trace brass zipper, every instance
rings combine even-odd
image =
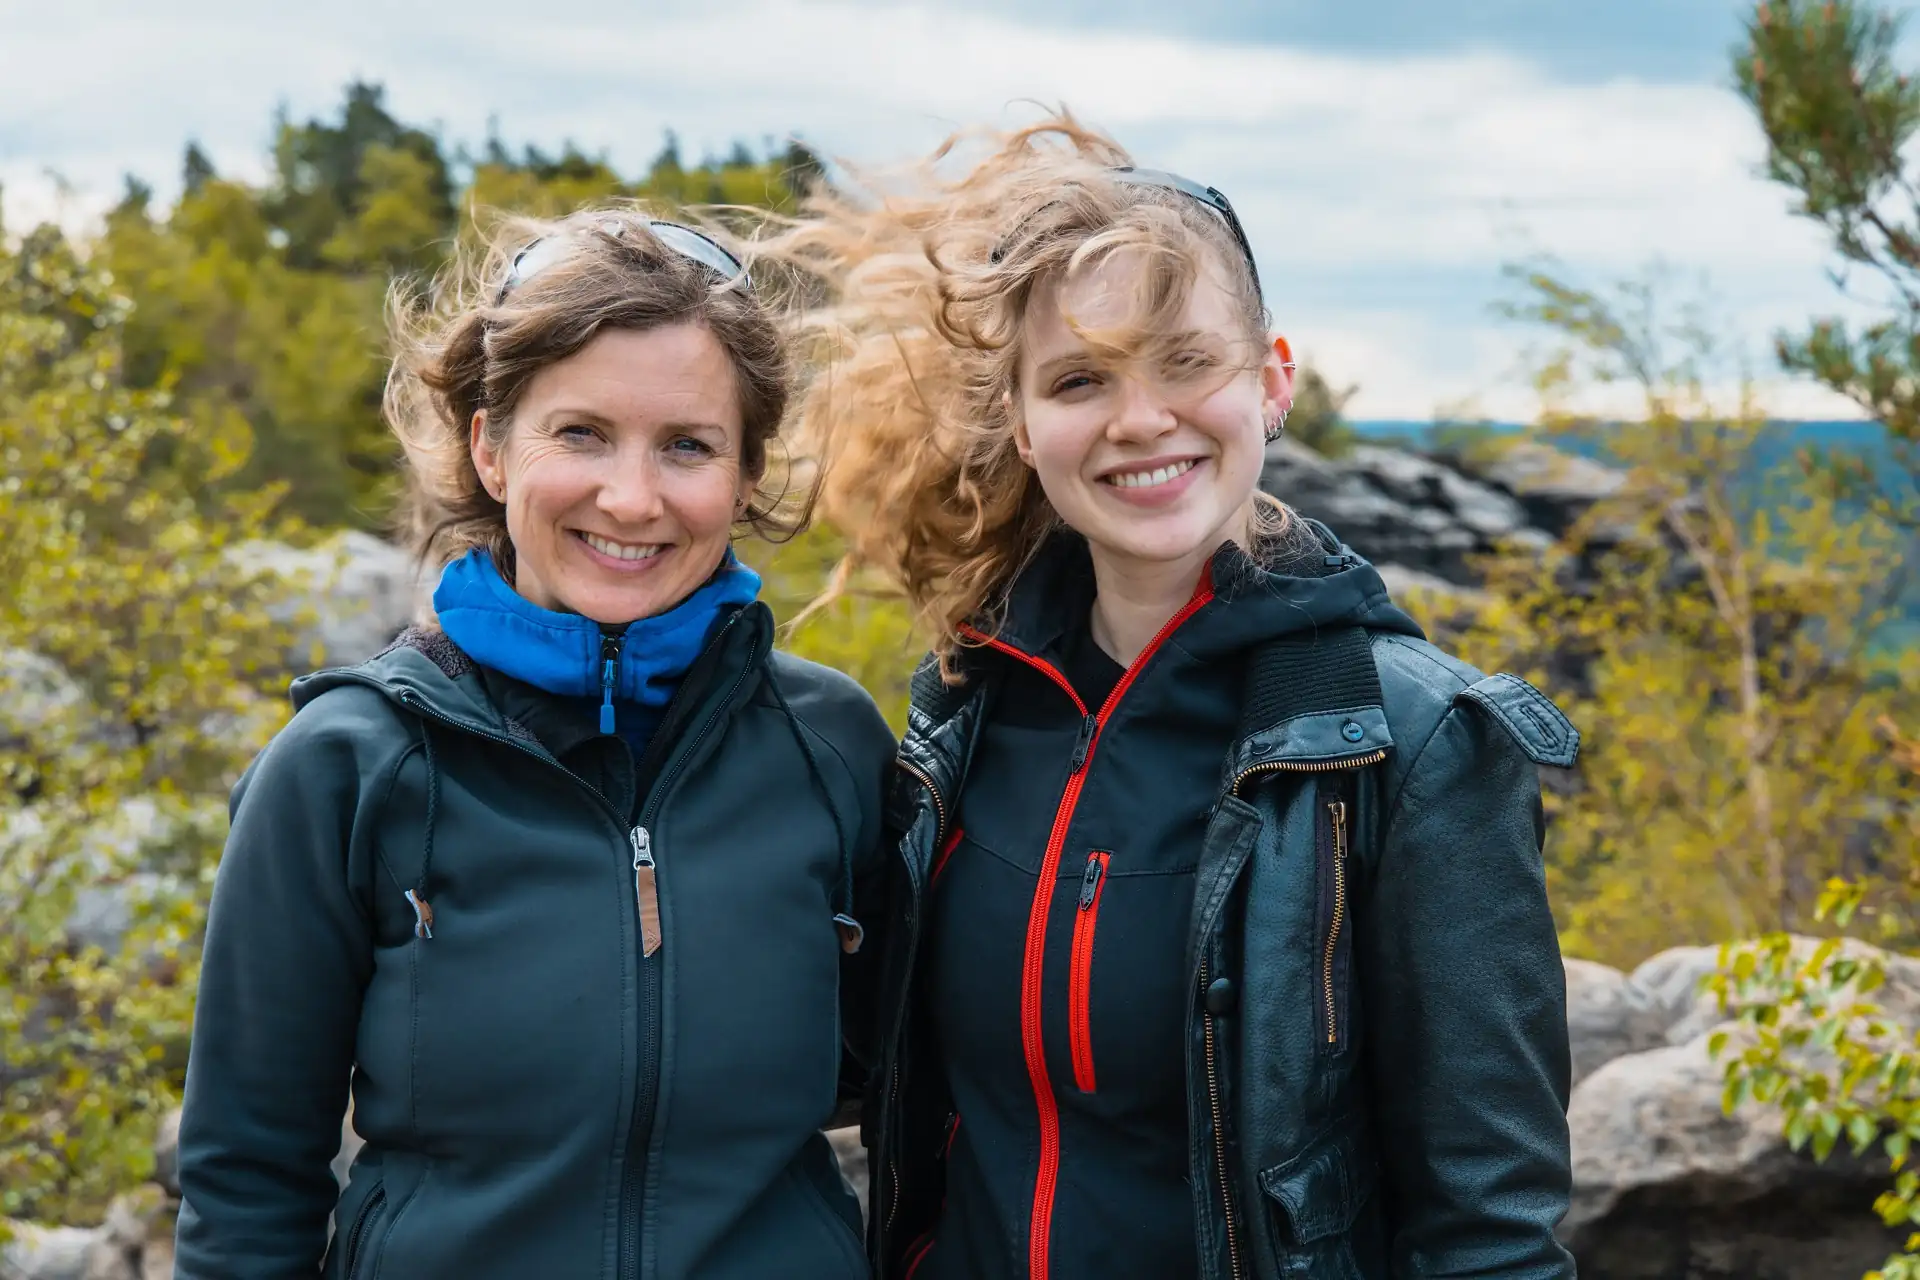
[[[934,847],[938,848],[947,824],[947,816],[944,801],[936,785],[928,773],[903,757],[896,756],[896,765],[911,775],[926,788],[933,802],[936,812],[936,831]]]
[[[1335,761],[1311,762],[1274,761],[1251,766],[1237,775],[1230,789],[1231,794],[1237,795],[1243,783],[1254,775],[1267,772],[1282,772],[1315,773],[1366,767],[1386,759],[1387,752],[1382,749],[1360,756],[1343,758]]]
[[[1241,1280],[1242,1274],[1226,1156],[1222,1109],[1217,1075],[1213,1015],[1205,1010],[1204,1001],[1209,982],[1209,967],[1203,962],[1200,981],[1205,1061],[1217,1164],[1233,1280]]]
[[[1323,955],[1323,987],[1327,1017],[1327,1042],[1330,1047],[1338,1044],[1337,1014],[1334,983],[1334,963],[1346,911],[1346,886],[1344,868],[1346,837],[1346,805],[1337,800],[1328,804],[1333,834],[1333,856],[1330,870],[1333,900],[1332,915]]]

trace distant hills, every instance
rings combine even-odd
[[[1868,420],[1780,420],[1774,423],[1783,444],[1790,448],[1799,444],[1872,450],[1885,444],[1885,429],[1880,423]],[[1416,445],[1437,430],[1472,427],[1501,432],[1516,432],[1528,429],[1526,424],[1505,422],[1456,423],[1425,420],[1367,419],[1350,421],[1349,425],[1361,435],[1373,439],[1402,439]]]
[[[1848,451],[1891,463],[1893,459],[1884,425],[1870,420],[1776,420],[1761,441],[1754,460],[1756,478],[1791,460],[1801,449]],[[1524,424],[1500,422],[1459,423],[1412,420],[1372,419],[1349,422],[1357,434],[1370,443],[1397,444],[1419,451],[1428,446],[1436,432],[1447,431],[1521,432],[1528,429]],[[1599,442],[1568,442],[1562,446],[1604,462],[1608,460],[1605,446]],[[1909,479],[1903,468],[1888,466],[1883,473],[1889,485],[1905,484]]]

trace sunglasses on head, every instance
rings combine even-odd
[[[1117,181],[1129,184],[1155,187],[1176,192],[1193,199],[1209,208],[1225,222],[1242,254],[1257,294],[1260,286],[1257,267],[1249,241],[1231,203],[1216,187],[1204,186],[1174,173],[1123,166],[1107,170]],[[1006,242],[1005,238],[990,252],[990,261],[998,263],[1004,255]]]
[[[683,225],[658,219],[647,219],[644,224],[653,237],[668,249],[713,271],[724,284],[739,280],[751,287],[751,282],[745,267],[735,256],[704,234]],[[517,253],[511,261],[495,299],[496,306],[503,302],[511,290],[567,256],[567,243],[575,233],[536,238]],[[624,239],[629,223],[607,218],[592,225],[591,229],[616,240]]]
[[[1208,207],[1223,219],[1241,250],[1257,293],[1259,289],[1259,277],[1250,243],[1230,202],[1217,188],[1205,186],[1176,174],[1164,171],[1139,169],[1128,166],[1110,170],[1118,182],[1156,187],[1184,194]]]

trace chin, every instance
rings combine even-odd
[[[1164,535],[1142,537],[1140,529],[1118,530],[1120,536],[1099,541],[1100,549],[1117,556],[1145,563],[1171,563],[1209,555],[1226,538],[1225,534],[1217,536],[1210,531],[1168,530]]]
[[[575,598],[562,601],[565,611],[573,613],[605,626],[622,626],[638,620],[654,610],[649,601],[635,598],[624,599],[612,593],[583,592]]]

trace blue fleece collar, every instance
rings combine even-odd
[[[443,631],[476,662],[559,696],[598,696],[602,701],[601,732],[613,733],[613,701],[618,699],[656,710],[666,707],[681,677],[702,651],[719,617],[756,599],[762,580],[729,550],[716,573],[672,610],[631,623],[618,634],[618,649],[607,643],[601,625],[585,616],[548,611],[529,602],[504,581],[487,552],[476,549],[445,567],[432,599]]]

